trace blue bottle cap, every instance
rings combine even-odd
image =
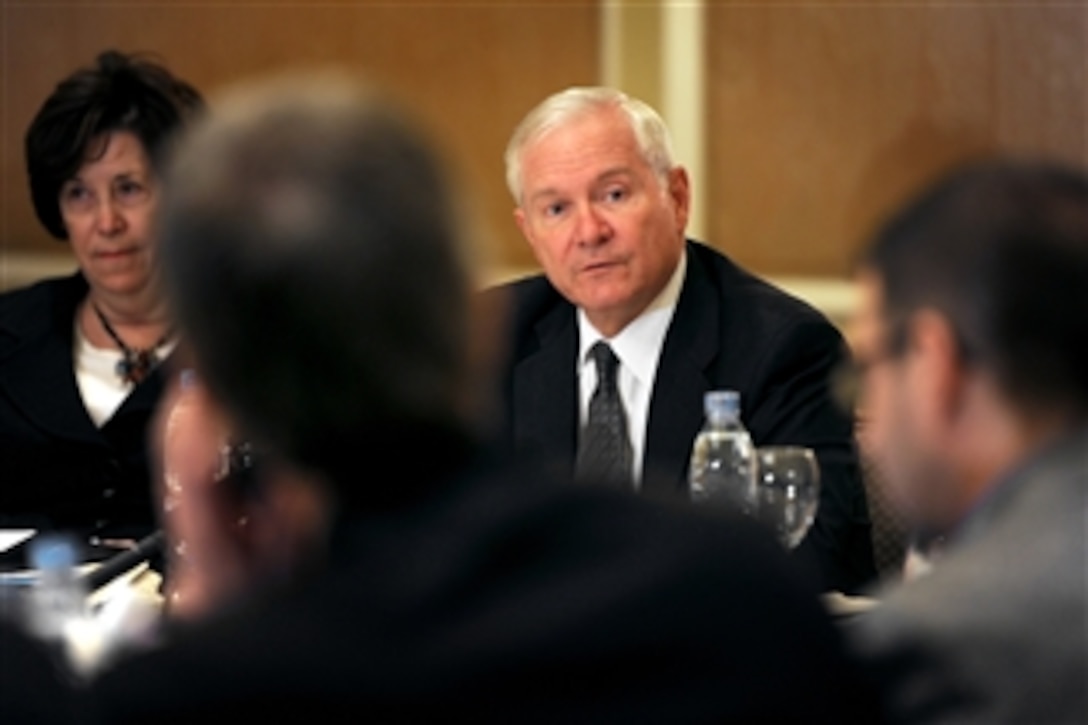
[[[704,398],[704,408],[707,415],[738,415],[740,408],[740,395],[738,391],[732,390],[713,390],[705,393]]]
[[[36,569],[49,569],[53,570],[73,567],[76,563],[76,547],[71,537],[55,534],[44,534],[37,537],[30,543],[29,553],[32,566]]]

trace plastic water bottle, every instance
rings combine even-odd
[[[756,478],[754,447],[750,434],[740,420],[740,393],[732,390],[708,391],[704,397],[705,424],[694,441],[689,472],[689,488],[693,503],[728,506],[750,515],[754,514]]]
[[[73,539],[60,535],[41,535],[31,544],[30,555],[32,565],[37,572],[37,577],[27,602],[29,606],[28,616],[30,628],[40,637],[51,641],[62,642],[67,638],[69,627],[82,623],[87,617],[86,598],[87,594],[76,570],[77,550]]]

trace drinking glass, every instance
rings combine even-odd
[[[756,517],[770,527],[785,547],[794,548],[801,541],[813,522],[819,502],[820,476],[819,465],[812,449],[799,446],[761,446],[756,451],[756,474],[755,511]]]

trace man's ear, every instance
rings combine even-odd
[[[529,245],[533,253],[535,259],[542,264],[540,255],[531,229],[530,221],[521,206],[514,208],[514,219],[525,240]]]
[[[682,231],[686,229],[690,214],[691,198],[690,180],[686,169],[681,166],[676,166],[668,172],[668,192],[674,205],[678,228]]]
[[[915,389],[924,397],[923,401],[933,430],[937,434],[947,426],[954,425],[963,411],[967,394],[968,373],[954,329],[945,315],[934,309],[922,309],[913,315],[908,325],[908,354],[912,363]]]
[[[515,222],[522,234],[529,243],[532,244],[530,236],[528,232],[526,216],[522,208],[519,206],[513,210],[513,214]]]

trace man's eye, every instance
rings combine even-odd
[[[627,197],[627,191],[623,188],[612,188],[605,191],[604,195],[604,199],[609,202],[614,202],[621,201]]]
[[[546,205],[543,209],[543,215],[548,218],[554,218],[559,216],[566,210],[567,206],[564,202],[557,202]]]

